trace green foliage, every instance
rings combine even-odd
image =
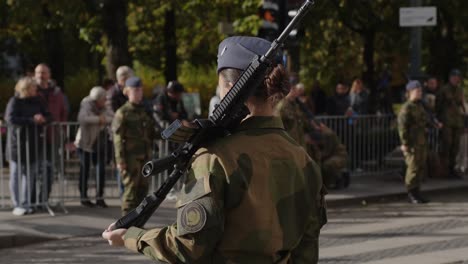
[[[5,109],[6,109],[6,105],[8,101],[14,94],[15,81],[13,79],[9,79],[2,77],[0,77],[0,113],[4,113]]]
[[[153,92],[153,89],[157,86],[165,86],[164,77],[162,72],[150,66],[145,65],[139,62],[140,61],[135,61],[134,64],[134,71],[136,75],[142,79],[145,97],[151,97]]]
[[[81,100],[85,97],[89,95],[90,90],[95,86],[99,86],[97,71],[85,68],[82,68],[74,74],[68,75],[65,79],[65,85],[67,88],[66,93],[68,97],[71,107],[71,112],[69,116],[72,120],[76,120],[77,113],[78,113]]]
[[[207,116],[208,106],[210,99],[215,93],[217,84],[217,80],[216,67],[214,64],[208,67],[194,66],[186,62],[181,65],[180,70],[179,80],[185,87],[187,92],[196,92],[200,93],[201,102],[201,106],[203,111],[202,115]]]

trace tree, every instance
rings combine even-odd
[[[107,61],[106,68],[108,76],[115,78],[115,73],[118,66],[125,65],[132,66],[132,62],[128,48],[128,32],[126,19],[127,19],[127,0],[102,0],[101,11],[103,26],[103,30],[107,39],[106,52]]]

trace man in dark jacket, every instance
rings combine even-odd
[[[62,92],[61,88],[55,85],[51,78],[50,68],[46,64],[42,63],[35,67],[35,79],[38,90],[38,94],[46,108],[51,115],[53,122],[66,122],[68,114],[67,109],[67,104],[64,93]],[[50,126],[47,130],[46,136],[47,138],[46,155],[43,159],[44,164],[40,165],[41,172],[40,174],[43,178],[43,182],[46,184],[47,188],[45,193],[40,195],[41,200],[47,201],[52,187],[53,178],[52,165],[53,155],[58,155],[59,151],[58,147],[65,142],[59,142],[56,139],[60,133],[59,126]],[[45,190],[42,187],[41,190]]]
[[[176,81],[170,81],[166,89],[166,92],[158,96],[155,101],[154,108],[160,119],[167,122],[172,123],[175,119],[183,120],[187,119],[187,113],[183,104],[182,97],[184,90],[183,85]]]
[[[111,103],[110,104],[114,113],[129,100],[128,99],[123,93],[123,90],[125,86],[125,83],[127,79],[134,76],[134,72],[133,71],[130,67],[126,66],[119,66],[116,72],[116,76],[117,82],[113,88],[111,88],[111,97],[107,99],[111,101]]]
[[[327,105],[327,114],[330,115],[335,115],[342,116],[348,113],[350,109],[350,98],[348,93],[349,89],[347,85],[342,82],[339,82],[336,86],[335,91],[335,95],[329,98]]]

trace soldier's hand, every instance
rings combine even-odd
[[[118,229],[114,230],[115,228],[115,223],[113,223],[102,233],[102,237],[108,241],[109,245],[119,247],[123,247],[124,245],[124,235],[126,234],[127,230],[128,229]]]
[[[436,128],[438,129],[442,129],[444,125],[442,124],[444,123],[438,122],[436,124]]]
[[[407,153],[408,151],[409,150],[407,145],[401,145],[401,149],[403,153]]]

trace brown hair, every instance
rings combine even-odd
[[[290,89],[289,82],[289,77],[287,72],[284,67],[280,63],[277,66],[273,68],[268,76],[266,76],[263,82],[257,89],[254,94],[255,97],[262,100],[269,101],[274,104],[278,102],[288,94]],[[224,78],[226,82],[235,83],[242,73],[243,72],[237,69],[228,68],[221,70],[219,74]]]

